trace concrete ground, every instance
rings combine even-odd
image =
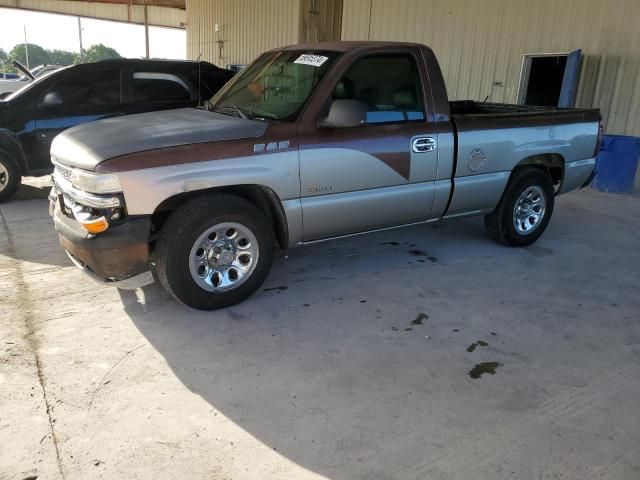
[[[488,241],[480,218],[398,230],[313,246],[278,259],[263,289],[241,305],[215,312],[198,312],[174,303],[157,285],[129,293],[94,285],[72,266],[56,243],[41,182],[32,182],[17,199],[0,207],[0,479],[177,479],[466,479],[640,479],[640,198],[583,191],[560,197],[549,229],[536,245],[520,249],[505,248]],[[472,378],[469,373],[484,362],[496,371]]]

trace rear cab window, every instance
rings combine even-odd
[[[158,102],[183,102],[192,100],[192,97],[189,85],[186,80],[173,73],[169,73],[148,71],[134,71],[132,78],[133,102],[139,103]]]

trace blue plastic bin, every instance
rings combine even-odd
[[[603,144],[596,162],[596,175],[592,184],[593,188],[607,192],[618,193],[630,192],[633,188],[640,154],[640,138],[636,137],[617,135],[605,135],[603,139]]]

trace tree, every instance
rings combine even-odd
[[[28,45],[29,68],[33,68],[39,65],[46,64],[50,64],[51,60],[48,52],[38,45],[29,43]],[[25,44],[18,44],[13,48],[9,54],[9,60],[16,60],[26,66],[27,66],[25,51]]]
[[[2,79],[2,74],[5,73],[13,73],[13,69],[8,61],[8,56],[6,52],[1,47],[0,50],[0,79]]]
[[[93,45],[84,51],[82,57],[82,63],[88,63],[95,62],[103,60],[112,59],[117,59],[122,58],[120,54],[114,49],[106,46],[102,44]]]
[[[75,58],[77,54],[73,52],[62,50],[55,49],[53,50],[48,50],[49,55],[51,63],[64,66],[71,65],[74,63]]]

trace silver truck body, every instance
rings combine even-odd
[[[261,185],[273,191],[280,200],[287,219],[290,248],[311,241],[385,228],[471,215],[481,215],[492,211],[500,199],[513,169],[527,159],[553,154],[562,159],[564,175],[557,192],[564,193],[584,185],[595,167],[594,146],[598,131],[598,123],[573,124],[470,131],[458,134],[458,160],[454,177],[454,133],[435,134],[436,148],[429,152],[411,152],[409,177],[405,178],[376,157],[360,150],[345,148],[300,149],[291,147],[298,139],[284,136],[278,142],[289,142],[290,147],[238,157],[118,172],[129,215],[152,215],[163,202],[179,194],[234,185]],[[193,109],[135,115],[91,123],[70,130],[57,137],[52,146],[52,158],[60,163],[92,170],[104,160],[136,151],[144,137],[152,149],[175,144],[175,122],[178,117],[191,117],[198,128],[180,137],[188,144],[194,138],[218,141],[238,137],[240,131],[264,133],[263,123],[219,115],[210,121],[210,131],[203,131],[200,116],[214,114]],[[77,141],[75,137],[111,139],[109,123],[117,123],[120,130],[117,144],[107,140],[99,154]],[[148,138],[135,127],[150,124],[162,126]],[[484,160],[472,171],[474,155],[484,155]],[[253,145],[262,144],[258,135]],[[454,192],[447,207],[452,188]]]

